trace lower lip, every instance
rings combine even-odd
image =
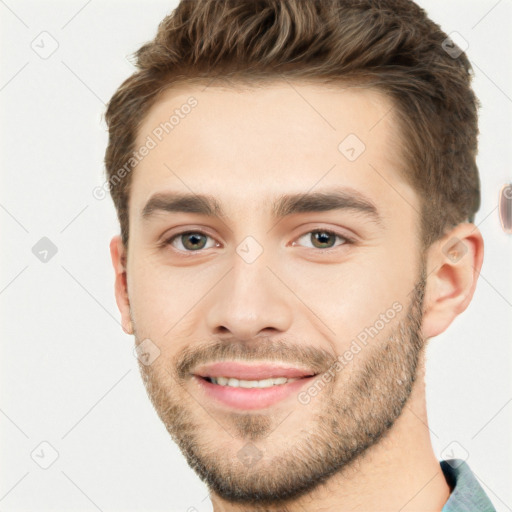
[[[311,382],[315,376],[301,378],[297,380],[281,385],[277,385],[267,388],[243,388],[219,385],[210,382],[201,377],[194,375],[194,378],[198,383],[201,389],[210,397],[225,405],[238,409],[252,410],[268,407],[277,403],[284,399],[297,394],[301,387]]]

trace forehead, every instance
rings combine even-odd
[[[370,196],[380,194],[385,186],[390,197],[392,186],[407,187],[401,177],[404,166],[401,156],[401,138],[390,99],[378,90],[358,86],[282,81],[255,87],[242,85],[225,87],[202,84],[180,84],[166,91],[146,114],[138,133],[135,148],[151,147],[133,170],[130,209],[140,211],[151,194],[164,190],[211,194],[235,202],[237,206],[268,202],[268,198],[285,192],[300,193],[318,186],[341,185],[364,191]]]

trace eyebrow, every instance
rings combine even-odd
[[[340,189],[301,194],[286,194],[278,196],[274,202],[271,210],[274,220],[278,220],[290,215],[300,213],[323,212],[337,210],[350,210],[364,215],[371,221],[379,225],[383,224],[382,219],[376,207],[372,201],[361,193],[351,188]],[[228,218],[217,199],[211,195],[170,192],[155,193],[146,203],[141,213],[142,220],[147,221],[158,213],[193,213],[227,220]]]

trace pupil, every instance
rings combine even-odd
[[[333,238],[333,236],[331,233],[325,232],[315,232],[314,235],[315,239],[318,241],[323,245],[328,244],[328,240],[329,238]]]
[[[185,240],[184,245],[187,248],[193,249],[197,249],[198,247],[198,239],[203,238],[203,243],[205,238],[203,235],[197,234],[189,234],[191,233],[183,235],[183,236]],[[200,245],[199,249],[205,246],[204,242],[202,245]],[[192,244],[188,244],[189,240],[193,240]]]

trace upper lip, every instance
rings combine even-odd
[[[292,378],[301,378],[315,375],[315,372],[307,369],[292,366],[284,364],[270,364],[266,363],[252,364],[251,365],[233,361],[216,362],[199,366],[192,374],[202,377],[224,377],[251,380],[258,380],[281,377]]]

